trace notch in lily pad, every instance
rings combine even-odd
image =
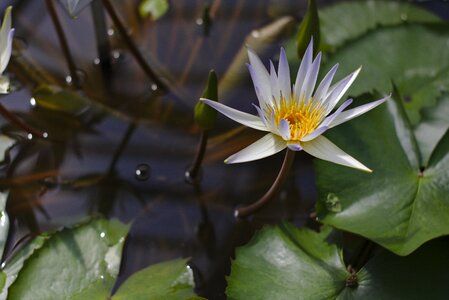
[[[195,121],[202,129],[207,130],[213,128],[215,124],[217,117],[217,111],[199,100],[194,109],[194,117]],[[218,101],[218,82],[216,74],[214,70],[211,70],[209,73],[208,80],[204,91],[201,98],[204,98],[215,101]]]
[[[297,45],[297,54],[299,59],[302,59],[309,43],[312,38],[315,46],[314,49],[314,53],[316,53],[319,46],[320,40],[320,29],[318,11],[316,3],[316,0],[308,0],[308,8],[306,13],[301,23],[300,23],[296,39]]]

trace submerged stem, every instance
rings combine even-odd
[[[258,210],[264,206],[274,198],[285,181],[293,163],[295,155],[295,151],[287,149],[284,160],[278,175],[274,182],[268,191],[256,202],[248,206],[237,209],[234,213],[235,216],[241,218],[245,217],[254,213]]]
[[[97,48],[100,64],[104,70],[109,70],[111,62],[110,57],[110,46],[107,31],[105,16],[102,4],[100,0],[94,0],[91,4],[92,16],[94,24],[95,33],[97,44]]]
[[[109,0],[102,0],[104,8],[106,9],[113,22],[124,41],[128,46],[131,53],[140,65],[149,78],[154,81],[154,82],[160,89],[166,90],[166,86],[159,79],[155,73],[147,62],[142,55],[132,38],[128,35],[127,30],[121,21],[115,10],[113,6]]]
[[[202,132],[195,157],[191,167],[187,170],[186,174],[186,179],[191,180],[189,181],[195,182],[197,178],[199,171],[201,167],[205,152],[207,144],[208,138],[208,130],[202,130]]]
[[[115,169],[117,163],[122,154],[126,147],[136,128],[136,124],[132,123],[130,123],[119,145],[114,153],[109,166],[108,173],[113,173]]]
[[[23,121],[18,117],[14,114],[12,113],[1,104],[0,105],[0,114],[12,124],[29,133],[40,138],[46,138],[47,134],[32,127],[28,124]]]
[[[76,88],[80,88],[81,86],[80,80],[76,71],[76,67],[74,62],[63,30],[54,5],[53,0],[46,0],[47,8],[49,12],[54,26],[60,43],[61,48],[67,63],[73,84]]]

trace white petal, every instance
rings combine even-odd
[[[2,53],[0,55],[0,74],[2,74],[6,68],[9,62],[11,56],[12,48],[12,44],[14,32],[14,29],[11,29],[9,32],[7,39],[7,41],[4,49],[2,49]]]
[[[289,100],[291,96],[291,86],[290,71],[286,55],[284,48],[281,48],[280,55],[280,57],[278,69],[278,80],[280,89],[282,93],[282,95],[285,99]]]
[[[311,64],[312,64],[313,54],[313,37],[310,42],[299,67],[294,86],[294,91],[295,95],[299,97],[307,74]]]
[[[259,130],[265,131],[269,131],[262,120],[257,116],[256,116],[243,112],[237,110],[222,104],[218,102],[207,99],[201,98],[200,100],[215,109],[229,118],[243,125]]]
[[[321,102],[323,97],[327,94],[332,81],[335,74],[339,66],[339,64],[335,64],[332,68],[325,76],[319,85],[314,95],[314,101],[318,101]]]
[[[5,70],[8,63],[11,55],[12,45],[12,40],[14,32],[14,29],[11,29],[11,12],[12,8],[10,5],[6,10],[4,16],[2,24],[0,31],[0,75]]]
[[[359,116],[365,113],[383,103],[390,98],[391,95],[379,100],[365,104],[360,106],[343,112],[337,116],[335,118],[332,122],[329,123],[329,128],[331,128],[350,120]]]
[[[271,101],[271,93],[268,87],[268,90],[267,87],[267,82],[265,82],[262,78],[261,74],[258,74],[255,70],[253,66],[249,64],[247,64],[248,69],[250,73],[254,86],[255,90],[259,103],[260,106],[264,106],[265,103],[270,103]]]
[[[226,159],[225,162],[229,164],[234,163],[238,163],[256,160],[270,156],[279,152],[286,148],[286,142],[280,137],[271,133],[269,133],[263,137],[247,147]]]
[[[278,129],[281,136],[286,141],[290,139],[290,130],[289,123],[287,120],[283,119],[281,119]]]
[[[276,73],[275,68],[271,60],[270,61],[270,81],[272,96],[276,99],[280,99],[280,91],[278,77]]]
[[[7,37],[12,26],[11,25],[11,12],[12,8],[10,5],[6,10],[4,16],[2,24],[0,31],[0,39],[1,47],[4,47],[5,43],[6,43]]]
[[[301,143],[303,150],[315,157],[332,162],[338,164],[358,169],[369,172],[373,172],[362,164],[350,156],[326,138],[324,136],[320,136],[308,142]]]
[[[329,89],[328,94],[323,102],[324,102],[328,105],[326,114],[333,110],[333,109],[341,98],[351,85],[359,73],[361,69],[361,67],[358,68],[358,69],[331,87]]]
[[[258,88],[263,99],[265,101],[269,103],[271,102],[271,98],[270,77],[266,68],[257,55],[252,49],[248,48],[248,55],[250,62],[251,67],[250,70],[254,85]],[[262,103],[261,104],[262,107]]]
[[[321,124],[321,126],[328,126],[330,129],[329,124],[330,124],[342,113],[344,109],[350,105],[353,101],[353,99],[348,99],[331,115],[326,118],[325,119]]]
[[[309,69],[305,79],[304,84],[301,91],[300,96],[301,97],[307,102],[310,100],[315,87],[318,74],[321,60],[321,53],[318,53],[317,57],[315,59],[312,64],[312,65]]]
[[[301,141],[301,142],[305,142],[310,141],[314,139],[322,134],[329,129],[327,126],[321,126],[308,135],[302,138]]]

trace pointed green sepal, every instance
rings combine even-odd
[[[210,129],[214,127],[216,121],[217,115],[217,111],[200,101],[199,100],[195,107],[194,112],[194,118],[197,124],[203,129]],[[211,99],[209,100],[218,101],[218,82],[216,74],[214,70],[211,70],[209,73],[207,84],[205,89],[202,95],[202,98]]]
[[[308,8],[306,13],[299,27],[296,40],[297,42],[297,53],[300,60],[303,56],[312,37],[314,41],[314,52],[316,52],[318,48],[320,40],[320,31],[318,11],[316,3],[316,0],[308,0]]]

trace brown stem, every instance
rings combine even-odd
[[[102,0],[104,6],[125,43],[127,44],[131,53],[140,65],[149,78],[154,81],[154,82],[160,89],[166,90],[166,86],[161,82],[155,73],[151,68],[140,52],[133,40],[128,34],[126,29],[117,14],[113,6],[109,0]]]
[[[74,62],[63,30],[54,5],[53,0],[46,0],[47,8],[49,12],[54,26],[59,40],[62,51],[67,63],[73,84],[76,88],[80,88],[81,86],[80,80],[76,71],[76,66]]]
[[[192,164],[192,165],[186,173],[186,177],[188,180],[193,182],[196,181],[204,156],[207,144],[208,138],[208,130],[203,130],[200,139],[197,150],[196,155]]]
[[[115,169],[117,163],[122,154],[126,147],[136,128],[136,124],[132,123],[130,123],[119,145],[114,153],[109,166],[108,173],[113,173]]]
[[[268,191],[256,202],[248,206],[237,209],[234,213],[235,216],[241,218],[245,217],[254,213],[258,210],[264,206],[274,198],[277,194],[279,190],[282,186],[286,179],[290,169],[293,164],[294,159],[295,155],[295,151],[287,149],[284,160],[278,175],[274,182]]]
[[[20,128],[28,133],[30,133],[34,136],[36,136],[42,138],[46,138],[47,134],[32,127],[28,124],[23,121],[18,117],[5,108],[1,103],[0,106],[0,115],[1,115],[7,119],[10,123]]]

